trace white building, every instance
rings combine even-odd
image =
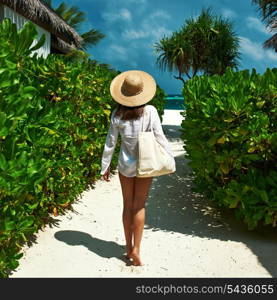
[[[9,18],[12,22],[16,24],[18,29],[22,28],[25,22],[31,20],[35,25],[38,32],[37,40],[42,36],[40,35],[45,34],[46,40],[44,46],[37,50],[36,51],[39,55],[45,57],[50,53],[66,53],[75,48],[79,48],[82,43],[82,39],[75,30],[71,27],[49,7],[41,0],[0,0],[0,22],[5,18]],[[34,41],[35,45],[37,41]]]

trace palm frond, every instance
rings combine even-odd
[[[73,28],[77,31],[80,32],[81,25],[86,21],[86,14],[80,10],[77,6],[69,6],[64,2],[62,2],[55,10],[55,12],[59,15]],[[90,46],[95,45],[102,39],[106,36],[98,30],[94,29],[90,29],[90,30],[79,35],[82,37],[83,41],[82,46],[79,48],[86,49]],[[51,0],[49,1],[51,5]]]
[[[267,22],[268,26],[272,27],[277,28],[277,22],[276,24],[277,14],[277,0],[252,0],[252,3],[258,5],[258,9],[260,12],[262,16],[262,20]]]
[[[262,20],[266,22],[268,27],[275,31],[277,30],[277,0],[252,0],[252,3],[258,5],[258,9],[260,12],[262,16]],[[275,34],[263,44],[264,49],[265,48],[273,48],[277,53],[277,41],[276,34]]]
[[[96,45],[101,39],[105,37],[106,36],[99,31],[95,29],[92,29],[87,32],[81,34],[82,39],[83,37],[84,43],[83,45],[84,49],[92,45]]]

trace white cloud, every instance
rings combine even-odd
[[[269,59],[276,61],[277,61],[277,56],[276,52],[275,52],[272,50],[265,50],[267,54]]]
[[[257,60],[261,60],[263,57],[263,52],[260,44],[253,42],[249,39],[245,37],[240,37],[240,41],[241,51]]]
[[[148,36],[149,36],[149,32],[145,32],[144,30],[136,30],[132,29],[130,30],[126,30],[122,33],[122,37],[129,40],[134,40],[144,38]]]
[[[258,60],[266,59],[271,60],[277,60],[277,54],[275,54],[272,50],[264,49],[262,46],[262,44],[255,42],[252,41],[248,38],[244,37],[240,37],[239,36],[240,40],[241,51],[247,55],[252,57],[253,59]]]
[[[230,9],[224,8],[223,7],[222,12],[223,17],[228,18],[235,18],[237,17],[237,13],[234,11]]]
[[[126,29],[122,32],[122,37],[127,40],[138,40],[147,39],[150,44],[152,44],[158,40],[159,40],[165,35],[170,35],[172,32],[166,28],[164,19],[170,19],[170,15],[165,12],[166,11],[161,10],[157,10],[150,14],[149,16],[150,17],[143,20],[138,28],[134,28]]]
[[[102,17],[105,21],[112,22],[117,20],[118,19],[118,15],[116,13],[104,12],[103,14],[102,12]]]
[[[246,24],[248,28],[253,29],[254,29],[267,35],[269,35],[271,34],[269,29],[257,18],[253,17],[247,17],[246,20]]]
[[[155,20],[147,20],[147,19],[142,22],[142,29],[150,34],[148,35],[152,37],[152,42],[160,39],[165,35],[169,35],[173,32],[166,28],[164,21],[159,22]]]
[[[168,35],[172,33],[172,32],[167,29],[164,27],[160,27],[154,30],[152,30],[152,36],[153,36],[155,40],[161,40],[159,39],[163,38],[164,35]]]
[[[138,68],[142,61],[153,61],[152,53],[154,43],[159,41],[164,35],[168,35],[172,33],[167,27],[167,23],[171,20],[171,16],[164,10],[157,8],[149,11],[147,7],[148,3],[144,0],[128,0],[128,6],[127,1],[119,0],[117,4],[116,2],[113,7],[109,7],[107,11],[102,15],[107,24],[107,31],[110,32],[109,37],[111,45],[105,49],[102,54],[107,62],[112,61],[116,65],[124,69],[127,65],[131,68]],[[148,12],[146,17],[143,10]],[[146,5],[138,5],[144,3]],[[121,7],[118,6],[120,2]]]
[[[104,0],[109,3],[107,8],[110,9],[110,7],[126,7],[135,15],[140,15],[144,12],[143,17],[149,16],[148,15],[148,7],[149,3],[148,0]],[[152,4],[153,0],[149,2]],[[144,13],[145,11],[146,13],[146,14]],[[155,0],[157,1],[159,0]]]
[[[164,35],[168,35],[172,32],[166,28],[162,26],[151,26],[151,24],[142,22],[142,26],[141,29],[136,30],[132,29],[130,29],[123,31],[122,36],[124,39],[129,40],[136,40],[140,39],[151,38],[151,43],[161,39]]]
[[[120,58],[125,59],[127,55],[127,51],[126,48],[123,47],[115,44],[113,44],[109,47],[111,51],[111,53],[119,55]]]
[[[161,19],[162,18],[169,19],[170,17],[170,16],[166,11],[160,10],[155,11],[154,13],[150,14],[149,18],[157,18]]]
[[[128,9],[124,8],[122,9],[120,9],[118,13],[118,11],[110,12],[104,12],[102,15],[103,19],[110,23],[112,23],[119,20],[119,21],[123,20],[127,21],[131,21],[132,17],[131,13]]]
[[[122,10],[121,8],[120,14],[122,17],[124,19],[128,21],[130,21],[132,18],[130,11],[125,8],[123,8]]]

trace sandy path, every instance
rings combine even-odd
[[[201,195],[191,192],[192,181],[184,156],[183,144],[179,138],[181,118],[180,111],[176,110],[165,110],[163,121],[164,131],[170,142],[175,155],[177,169],[175,174],[154,178],[147,202],[147,219],[142,244],[141,254],[145,265],[141,267],[128,266],[122,257],[124,250],[124,238],[121,220],[122,204],[122,196],[118,174],[113,175],[110,182],[98,181],[93,189],[83,193],[81,198],[73,205],[74,212],[69,212],[64,216],[54,217],[59,225],[52,227],[47,226],[44,231],[38,232],[36,241],[30,248],[26,248],[25,253],[17,270],[9,277],[277,277],[277,239],[276,230],[264,229],[257,232],[249,232],[243,224],[235,220],[228,214],[215,210]]]

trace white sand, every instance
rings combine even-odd
[[[277,245],[276,230],[264,229],[258,232],[249,232],[241,222],[235,221],[231,214],[224,213],[215,209],[201,195],[191,192],[192,180],[184,153],[183,145],[178,132],[182,118],[179,110],[165,110],[163,121],[164,131],[170,142],[175,155],[177,169],[175,174],[154,178],[147,202],[146,223],[142,243],[141,255],[145,265],[141,267],[129,266],[122,258],[124,251],[124,237],[121,219],[122,207],[122,196],[118,174],[113,175],[110,182],[98,181],[94,189],[84,192],[80,198],[73,206],[75,212],[69,211],[66,215],[54,217],[58,224],[57,226],[48,226],[37,234],[36,242],[29,248],[25,246],[24,255],[17,270],[9,277],[277,277]]]

